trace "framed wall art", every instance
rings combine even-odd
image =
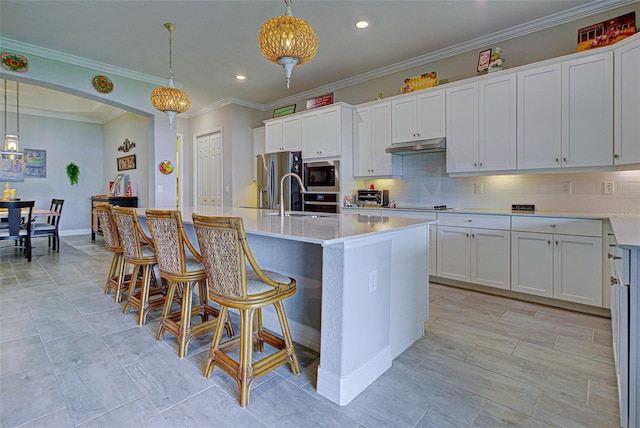
[[[24,156],[24,160],[25,166],[24,173],[25,177],[42,178],[46,178],[46,150],[32,149],[23,149]]]
[[[136,155],[130,155],[123,157],[117,158],[117,163],[118,171],[134,169],[136,169]]]
[[[488,70],[492,52],[491,48],[480,52],[478,62],[477,71],[479,72],[486,71]]]
[[[296,105],[297,104],[293,104],[291,105],[274,109],[273,114],[273,118],[275,118],[295,113]]]

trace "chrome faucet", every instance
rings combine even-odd
[[[284,181],[286,177],[295,177],[298,181],[300,185],[301,189],[301,193],[306,193],[306,190],[302,181],[299,175],[292,172],[284,174],[281,178],[280,185],[280,201],[279,214],[281,217],[285,217],[284,200]]]

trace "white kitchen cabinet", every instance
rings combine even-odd
[[[445,136],[445,91],[442,89],[421,90],[418,94],[403,95],[392,100],[392,135],[391,142],[392,144],[423,140],[435,138],[441,138]]]
[[[640,41],[637,37],[630,41],[623,40],[614,51],[614,165],[636,164],[640,163],[640,145],[638,140],[640,135],[640,80],[637,75],[640,68]]]
[[[294,115],[279,119],[271,119],[265,122],[265,152],[268,153],[282,151],[297,151],[301,150],[301,119],[299,115]]]
[[[390,177],[393,173],[400,174],[402,165],[402,158],[392,159],[392,155],[385,153],[385,149],[389,144],[391,136],[391,102],[387,101],[367,105],[354,109],[354,143],[353,147],[354,153],[354,176],[363,177]]]
[[[595,306],[602,306],[602,222],[598,220],[586,220],[561,218],[514,216],[512,222],[511,290],[515,291]]]
[[[562,121],[561,64],[557,63],[517,72],[517,169],[526,169],[555,168],[560,167],[561,154]]]
[[[330,157],[341,157],[343,142],[347,138],[351,138],[352,130],[352,107],[342,103],[338,103],[330,106],[318,108],[301,114],[301,135],[302,153],[303,159]]]
[[[613,165],[613,55],[611,51],[599,54],[562,62],[562,167],[584,167]]]
[[[474,83],[462,85],[447,89],[447,173],[468,172],[484,172],[516,169],[516,100],[516,73],[499,73],[498,76],[482,79]]]
[[[451,214],[438,214],[439,223],[437,227],[437,276],[445,278],[503,289],[510,289],[510,218],[506,216],[494,216]]]
[[[258,128],[252,129],[253,156],[252,165],[253,181],[257,181],[257,158],[259,154],[265,153],[265,127]]]

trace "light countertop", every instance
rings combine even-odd
[[[384,233],[390,233],[395,230],[420,226],[432,222],[423,219],[392,217],[363,217],[348,213],[338,214],[310,213],[296,213],[301,215],[280,217],[277,211],[271,210],[231,207],[181,207],[184,224],[193,224],[192,217],[193,212],[201,215],[235,217],[242,217],[248,234],[255,234],[324,245],[328,245],[373,234]],[[137,208],[138,215],[144,216],[146,208]],[[176,209],[174,208],[155,208],[159,209]]]
[[[632,216],[616,216],[614,215],[609,217],[609,218],[618,246],[628,248],[640,249],[640,218]]]

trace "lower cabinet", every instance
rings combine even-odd
[[[437,228],[437,276],[450,279],[503,289],[510,289],[510,218],[506,216],[495,216],[448,214],[438,214],[438,219],[440,223]],[[496,230],[484,227],[502,227]]]
[[[512,223],[511,243],[512,247],[511,274],[511,290],[520,292],[559,299],[594,306],[602,306],[602,222],[598,220],[586,220],[559,218],[542,218],[514,217]],[[571,231],[582,232],[582,235],[571,235]]]

